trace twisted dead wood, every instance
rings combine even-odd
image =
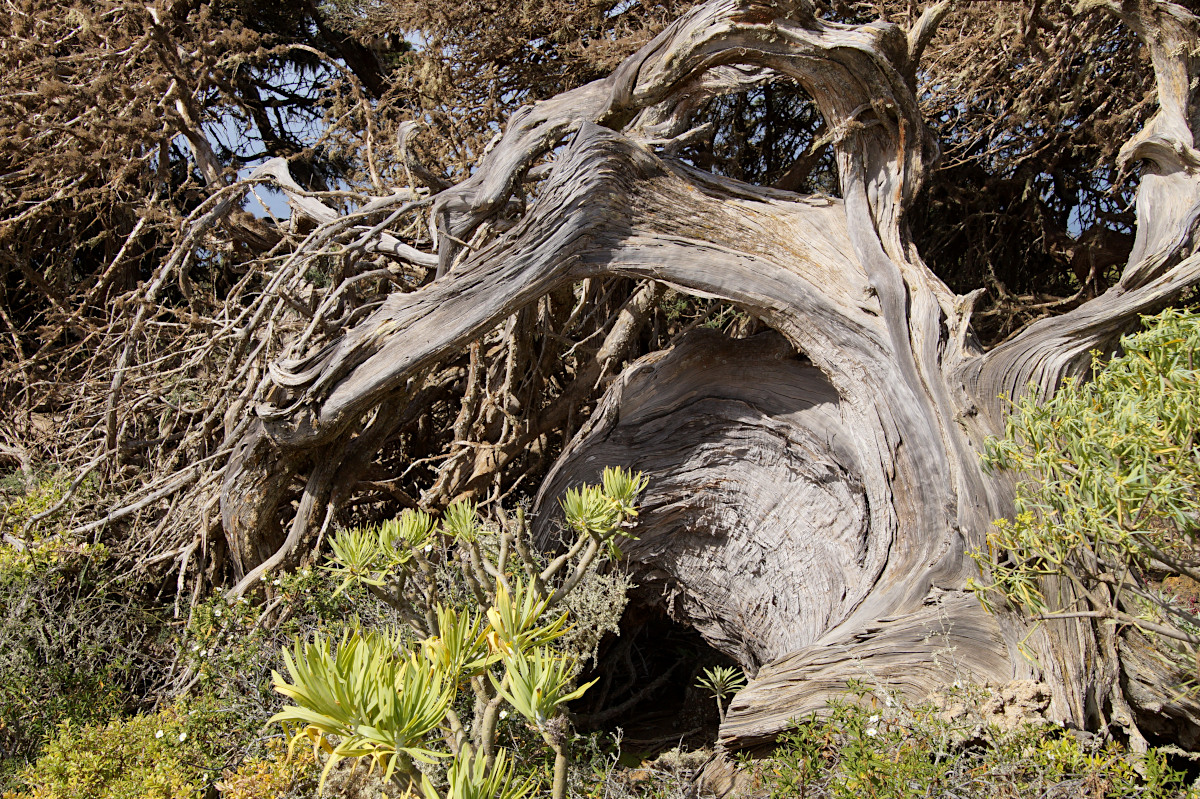
[[[1102,643],[1087,620],[1060,621],[1034,629],[1014,614],[990,618],[963,588],[974,567],[964,552],[983,546],[989,521],[1012,511],[1012,487],[1005,477],[983,474],[977,457],[984,438],[1002,427],[1006,399],[1033,388],[1047,394],[1147,311],[1200,280],[1196,235],[1200,196],[1196,145],[1195,18],[1173,3],[1111,5],[1148,42],[1159,83],[1160,111],[1123,153],[1147,164],[1138,200],[1139,229],[1120,284],[1101,296],[984,354],[970,331],[973,296],[957,297],[921,262],[903,220],[936,153],[912,93],[917,59],[944,7],[931,8],[910,31],[882,22],[850,27],[821,21],[809,5],[722,0],[701,5],[625,62],[612,76],[521,111],[470,178],[432,198],[439,279],[419,292],[394,295],[330,347],[273,366],[276,389],[226,469],[221,505],[224,531],[244,577],[235,592],[305,547],[327,518],[338,470],[386,437],[388,424],[373,408],[407,409],[411,381],[539,298],[582,280],[617,274],[661,282],[691,294],[729,300],[783,337],[731,343],[702,335],[633,364],[610,390],[587,428],[570,444],[539,494],[543,541],[553,542],[553,500],[566,488],[611,463],[631,464],[651,475],[641,539],[629,552],[644,579],[660,581],[670,610],[757,675],[731,706],[722,739],[737,746],[767,740],[859,676],[918,697],[954,678],[997,679],[1036,675],[1055,686],[1051,715],[1076,725],[1122,723],[1132,734],[1157,707],[1193,724],[1194,705],[1144,675],[1145,659],[1131,657],[1121,680],[1096,666]],[[754,86],[768,75],[791,78],[812,96],[833,135],[842,199],[756,188],[701,172],[673,158],[670,138],[684,133],[701,98]],[[307,486],[286,534],[277,528],[284,487],[306,472]]]

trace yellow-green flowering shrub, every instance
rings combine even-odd
[[[132,688],[144,677],[155,631],[162,625],[149,604],[133,594],[111,576],[105,547],[50,541],[22,551],[0,544],[0,751],[5,759],[0,772],[8,772],[34,758],[41,743],[63,720],[79,725],[104,721],[127,705]]]
[[[154,599],[126,579],[118,579],[107,547],[69,538],[62,528],[63,518],[95,498],[95,489],[86,477],[78,482],[72,494],[67,476],[57,474],[28,486],[23,476],[15,473],[0,479],[0,530],[5,540],[0,545],[0,791],[9,784],[14,772],[32,761],[43,743],[64,720],[77,726],[102,722],[126,708],[144,680],[152,679],[157,633],[164,627]]]
[[[39,533],[52,531],[55,519],[54,510],[66,493],[68,485],[64,478],[53,478],[38,482],[27,491],[22,491],[0,504],[0,533],[12,535],[22,539],[36,541]]]
[[[153,714],[142,714],[98,724],[78,725],[65,721],[46,745],[37,761],[18,774],[19,789],[4,793],[4,799],[203,799],[212,775],[204,743],[204,728],[211,720],[190,716],[180,708],[172,707]]]

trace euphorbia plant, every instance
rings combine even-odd
[[[534,786],[512,776],[512,761],[496,744],[500,706],[507,704],[519,712],[555,753],[553,797],[565,797],[571,733],[564,707],[590,687],[576,684],[581,652],[565,651],[560,642],[569,629],[569,612],[559,606],[588,579],[597,580],[595,568],[602,559],[619,555],[615,540],[626,535],[646,479],[620,469],[605,469],[601,485],[572,489],[562,502],[568,530],[574,537],[563,553],[544,564],[532,551],[522,513],[493,527],[486,525],[470,502],[455,502],[444,513],[439,525],[431,515],[413,510],[376,528],[341,531],[332,541],[331,570],[344,577],[340,590],[357,581],[398,612],[410,629],[365,633],[353,628],[344,634],[335,650],[320,636],[284,655],[289,678],[274,673],[275,688],[296,703],[272,717],[274,721],[298,725],[291,745],[306,741],[328,754],[325,775],[341,758],[366,758],[402,787],[423,792],[428,799],[518,799]],[[415,765],[452,758],[444,795]],[[474,696],[474,711],[466,722],[455,708],[460,689]]]
[[[745,674],[739,669],[735,667],[716,666],[705,670],[702,677],[697,680],[696,686],[707,690],[717,703],[718,711],[721,723],[725,722],[726,706],[722,702],[746,686]]]

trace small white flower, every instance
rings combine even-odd
[[[219,618],[222,614],[222,610],[218,608],[214,610],[214,615]]]
[[[424,546],[424,551],[427,553],[431,552],[433,548],[433,544],[428,544]]]
[[[890,697],[888,697],[885,701],[886,706],[890,708],[895,706],[895,704],[894,700]]]
[[[260,581],[264,581],[265,582],[268,578],[266,573],[265,573],[260,576]]]
[[[280,585],[280,581],[278,578],[274,580],[273,579],[272,584],[277,586]]]
[[[506,719],[508,715],[508,711],[502,709],[499,714],[499,718],[502,719]]]
[[[187,737],[187,732],[186,731],[180,733],[178,740],[181,742],[185,741]]]
[[[164,736],[164,732],[161,729],[156,731],[155,736],[156,739],[160,739]]]
[[[873,728],[866,729],[866,735],[869,737],[876,737],[878,733],[877,729]]]
[[[881,717],[877,714],[873,714],[868,718],[868,723],[873,725],[878,723]]]

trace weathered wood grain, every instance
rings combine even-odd
[[[795,357],[791,347],[776,334],[735,342],[711,331],[695,331],[680,346],[662,356],[643,359],[632,365],[606,396],[583,437],[576,440],[541,488],[534,530],[536,538],[547,548],[553,547],[560,517],[555,502],[572,482],[597,479],[603,466],[617,464],[658,476],[642,501],[640,539],[621,543],[638,583],[662,585],[666,610],[751,668],[813,643],[829,627],[847,616],[875,582],[882,559],[869,534],[866,496],[857,474],[856,453],[840,412],[837,395],[819,370]]]

